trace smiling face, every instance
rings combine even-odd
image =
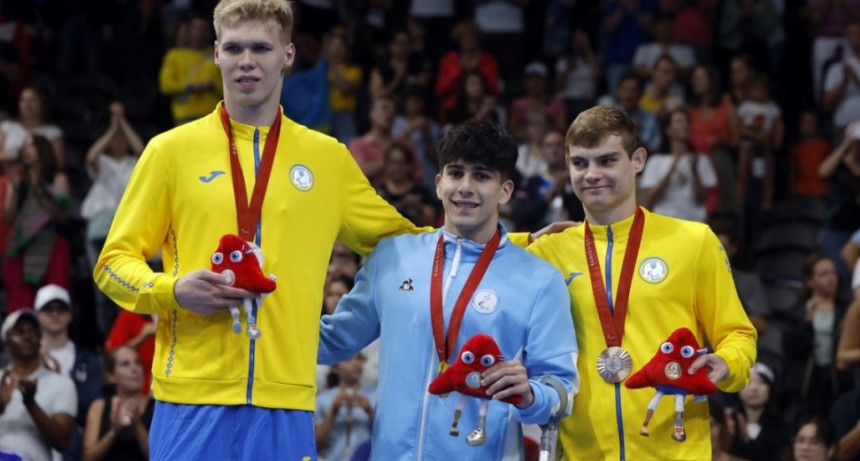
[[[295,56],[295,49],[292,43],[287,44],[281,41],[279,34],[267,27],[265,23],[260,21],[246,21],[237,23],[234,27],[224,27],[219,35],[220,39],[216,42],[215,53],[215,61],[221,70],[224,86],[224,94],[225,102],[232,116],[235,112],[247,112],[265,108],[276,107],[279,103],[284,70],[292,64]]]
[[[621,137],[615,134],[611,134],[597,146],[592,148],[570,145],[567,156],[572,186],[575,194],[583,204],[586,216],[592,222],[598,224],[610,224],[632,215],[636,208],[635,177],[644,167],[646,152],[643,148],[638,148],[630,156],[624,149]]]
[[[133,348],[127,347],[121,347],[111,352],[112,368],[107,374],[108,381],[114,384],[118,390],[122,390],[130,392],[136,392],[142,387],[144,376],[142,364],[137,353]]]
[[[499,207],[510,199],[514,183],[510,180],[503,180],[500,172],[490,170],[482,165],[468,163],[458,160],[444,166],[441,174],[436,176],[436,188],[437,196],[442,202],[445,212],[445,230],[456,235],[481,243],[487,243],[495,232],[499,214]]]
[[[21,316],[14,325],[8,332],[5,342],[5,346],[13,360],[28,362],[34,360],[38,360],[40,352],[41,333],[41,329],[36,320],[30,317]]]

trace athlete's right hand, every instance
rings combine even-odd
[[[204,269],[182,276],[174,285],[174,297],[179,305],[188,310],[204,315],[208,315],[226,310],[232,306],[241,306],[244,298],[254,298],[256,294],[247,290],[232,287],[227,285],[227,276]]]

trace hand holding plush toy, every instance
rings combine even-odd
[[[707,370],[703,367],[692,375],[687,372],[697,356],[707,352],[699,344],[692,332],[686,328],[681,328],[674,331],[660,346],[656,354],[647,364],[625,381],[625,386],[631,389],[654,387],[657,391],[649,404],[645,420],[640,431],[641,436],[649,436],[647,427],[662,396],[667,394],[675,396],[676,420],[672,438],[680,443],[686,439],[686,433],[683,426],[684,398],[689,394],[700,396],[716,393],[717,387],[708,379]]]
[[[212,264],[211,271],[225,275],[229,280],[228,285],[254,292],[255,297],[242,299],[248,323],[247,335],[253,339],[259,338],[261,334],[257,326],[253,310],[252,301],[256,301],[257,305],[261,304],[263,295],[274,291],[276,287],[275,276],[264,277],[262,270],[263,259],[262,252],[258,246],[234,234],[226,234],[220,239],[219,244],[211,259]],[[233,320],[233,331],[238,334],[241,330],[240,314],[237,307],[229,307]]]
[[[485,425],[488,404],[490,397],[486,393],[487,387],[481,385],[482,373],[496,363],[505,360],[495,340],[487,334],[477,334],[466,341],[453,365],[449,367],[430,384],[428,391],[433,394],[445,394],[456,391],[462,394],[455,410],[454,420],[449,434],[455,437],[459,435],[457,425],[465,403],[466,396],[482,399],[478,425],[467,438],[467,444],[474,446],[479,446],[486,443]],[[500,400],[515,405],[521,403],[524,398],[520,395],[514,395]]]

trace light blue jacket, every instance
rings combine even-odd
[[[568,293],[563,277],[555,268],[511,243],[502,229],[502,243],[465,311],[456,345],[448,361],[452,364],[463,343],[475,334],[486,333],[494,337],[506,359],[519,359],[527,369],[535,399],[532,405],[522,410],[500,401],[490,401],[486,422],[487,444],[480,447],[469,446],[464,439],[476,426],[480,404],[478,399],[468,398],[459,424],[460,436],[456,438],[448,434],[460,394],[453,393],[445,398],[427,393],[427,387],[436,376],[439,361],[434,348],[429,306],[432,263],[438,238],[443,233],[446,241],[443,299],[446,332],[454,304],[484,245],[444,232],[403,235],[381,241],[358,274],[354,289],[341,300],[335,312],[321,319],[319,364],[333,364],[351,357],[376,338],[380,336],[379,377],[371,456],[372,460],[493,460],[522,459],[522,434],[518,422],[543,424],[558,411],[569,413],[572,407],[559,408],[559,393],[539,380],[545,376],[553,376],[568,389],[570,403],[580,384],[576,367],[577,349]]]

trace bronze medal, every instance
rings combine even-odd
[[[632,368],[632,359],[627,351],[621,347],[613,346],[606,349],[600,353],[597,359],[597,370],[600,376],[606,381],[610,383],[618,383],[623,381],[630,375]]]
[[[682,371],[682,367],[676,362],[670,362],[665,366],[664,372],[666,377],[672,380],[676,380],[681,377]]]

